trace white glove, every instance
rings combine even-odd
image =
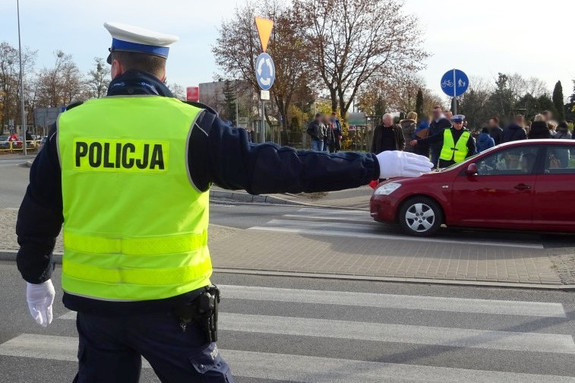
[[[380,168],[380,178],[384,179],[396,177],[418,177],[425,173],[430,172],[433,167],[433,165],[427,157],[408,152],[398,151],[385,151],[377,155]]]
[[[52,306],[55,296],[55,289],[50,279],[45,282],[40,284],[35,284],[27,283],[27,290],[26,294],[29,310],[31,315],[38,324],[46,328],[53,320]]]

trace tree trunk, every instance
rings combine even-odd
[[[330,93],[331,103],[332,112],[335,113],[337,112],[338,100],[336,92],[336,91],[335,87],[334,89],[330,89]]]

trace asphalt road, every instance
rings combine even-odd
[[[572,293],[501,289],[342,281],[279,277],[262,277],[217,273],[212,280],[222,287],[220,348],[240,383],[284,381],[299,382],[512,382],[575,382],[574,353],[575,305]],[[46,383],[71,381],[76,369],[75,356],[77,340],[73,313],[66,310],[57,298],[54,323],[46,329],[37,326],[29,316],[24,297],[25,286],[12,262],[0,263],[0,372],[0,382]],[[150,368],[144,368],[141,382],[158,382]],[[59,269],[53,277],[59,293]]]
[[[0,208],[15,208],[19,207],[28,183],[29,168],[23,165],[26,162],[22,160],[8,160],[0,158]]]

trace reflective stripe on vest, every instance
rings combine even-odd
[[[457,163],[464,161],[467,156],[468,152],[467,142],[468,142],[470,135],[470,131],[464,131],[456,143],[454,142],[454,138],[451,129],[444,129],[444,137],[443,146],[440,155],[440,159],[446,161],[453,161]]]
[[[207,241],[209,194],[200,192],[190,183],[187,167],[187,148],[192,126],[201,110],[171,98],[155,96],[109,97],[89,101],[60,115],[58,122],[58,147],[62,170],[62,187],[64,222],[64,251],[62,271],[62,287],[68,293],[100,300],[121,301],[134,301],[162,299],[182,294],[208,285],[212,270]]]

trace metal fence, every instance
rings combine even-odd
[[[5,153],[14,153],[23,152],[24,146],[22,141],[0,141],[0,154]],[[26,149],[29,151],[36,151],[40,149],[41,145],[41,140],[27,140],[26,143]]]

